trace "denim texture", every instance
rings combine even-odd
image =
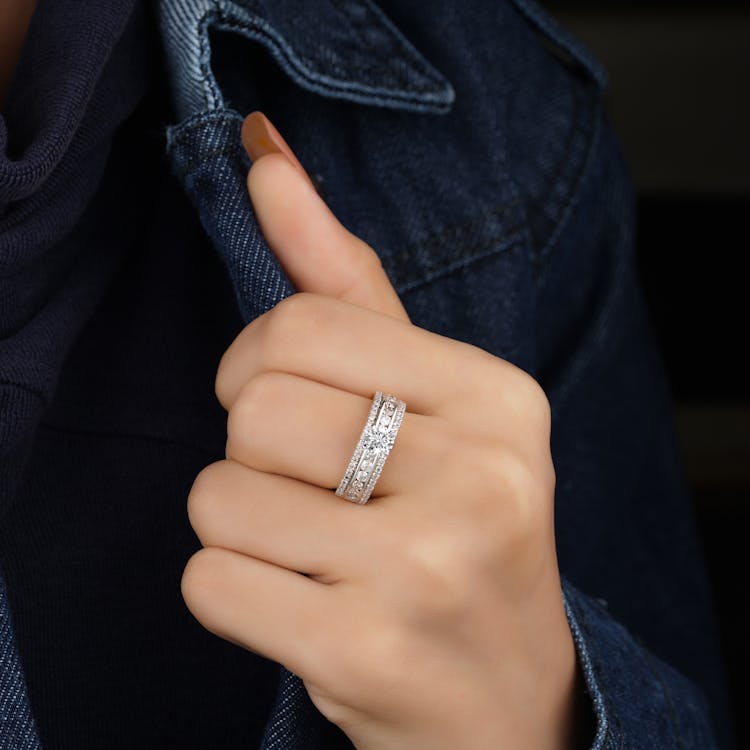
[[[556,523],[566,609],[597,722],[595,748],[706,748],[731,746],[719,654],[708,589],[675,442],[669,393],[635,272],[633,256],[633,190],[602,106],[607,74],[590,54],[533,2],[436,2],[426,17],[420,4],[338,0],[326,3],[162,1],[162,30],[170,71],[176,120],[167,130],[167,148],[174,169],[232,279],[243,318],[248,322],[294,291],[261,234],[246,193],[245,178],[249,163],[238,138],[243,115],[261,108],[281,130],[342,223],[375,247],[414,324],[483,347],[532,373],[545,387],[553,408],[553,455],[557,472]],[[299,679],[282,667],[277,703],[267,726],[263,749],[350,746],[316,711]]]
[[[168,63],[174,83],[177,117],[223,107],[223,94],[212,73],[210,59],[211,52],[207,28],[237,32],[264,45],[277,63],[299,85],[324,95],[389,106],[404,102],[414,111],[447,111],[455,97],[451,86],[408,42],[374,4],[355,2],[307,3],[302,0],[285,0],[262,3],[262,13],[256,13],[253,5],[215,0],[179,0],[162,5]],[[308,20],[315,24],[316,34],[306,33]]]
[[[35,724],[28,699],[22,667],[15,643],[4,578],[0,574],[0,747],[15,750],[35,750],[40,747]]]
[[[607,77],[598,61],[530,0],[438,0],[428,6],[417,0],[325,0],[160,0],[161,34],[174,102],[174,120],[166,129],[166,149],[174,171],[226,269],[244,322],[249,322],[295,291],[260,232],[244,185],[249,162],[238,137],[243,115],[261,108],[281,130],[341,222],[376,249],[414,324],[479,346],[522,367],[539,380],[549,395],[553,413],[552,449],[557,475],[556,528],[566,610],[598,727],[592,748],[728,749],[732,747],[715,626],[686,486],[677,456],[668,389],[636,277],[633,256],[633,189],[601,104]],[[299,678],[279,665],[281,680],[260,750],[333,750],[352,746],[344,734],[317,711]],[[40,748],[15,644],[5,585],[0,576],[0,749]]]

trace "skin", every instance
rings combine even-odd
[[[342,728],[359,750],[428,750],[509,747],[532,750],[568,750],[590,744],[592,730],[560,593],[553,520],[555,474],[549,449],[550,407],[543,390],[525,371],[477,347],[413,326],[374,250],[340,224],[319,196],[292,149],[264,116],[256,112],[245,121],[242,140],[253,162],[247,180],[249,195],[266,239],[298,292],[246,326],[223,355],[216,375],[215,394],[227,413],[226,458],[201,470],[188,495],[188,515],[203,547],[187,561],[180,587],[188,609],[205,628],[234,644],[280,662],[301,677],[317,709]],[[402,425],[369,504],[360,507],[333,494],[378,389],[395,393],[408,404]],[[4,102],[37,0],[4,0],[0,5],[0,107]]]
[[[37,0],[1,0],[0,5],[0,108],[4,106],[10,84],[27,32],[30,21],[37,4]]]
[[[264,235],[298,292],[243,328],[222,357],[215,380],[216,397],[228,412],[226,458],[201,470],[188,496],[189,519],[204,547],[187,562],[180,585],[186,604],[198,621],[218,636],[281,663],[300,676],[319,711],[342,728],[359,750],[405,750],[507,747],[533,750],[568,750],[590,740],[574,646],[562,604],[553,527],[554,470],[549,449],[550,409],[541,387],[523,371],[481,349],[412,325],[374,250],[342,226],[321,199],[292,150],[266,118],[256,112],[245,120],[242,140],[253,162],[246,185]],[[408,406],[399,434],[369,503],[361,507],[333,495],[377,389],[395,392]],[[37,0],[4,0],[0,5],[0,104],[2,108]]]
[[[216,375],[215,394],[228,413],[226,458],[202,469],[188,495],[188,516],[204,547],[188,560],[180,585],[187,607],[205,628],[234,644],[280,662],[303,679],[314,705],[362,750],[436,750],[511,747],[523,750],[566,750],[590,744],[591,733],[572,639],[562,604],[553,526],[554,470],[549,448],[550,409],[541,387],[523,371],[477,347],[414,327],[372,248],[341,225],[319,196],[289,146],[259,112],[246,119],[242,139],[253,162],[247,181],[249,195],[266,239],[298,291],[246,326],[223,355]],[[362,507],[333,495],[377,389],[393,392],[408,403],[404,422],[369,503]],[[0,5],[0,108],[4,102],[37,0],[4,0]]]
[[[510,747],[522,750],[569,750],[590,743],[574,646],[561,598],[553,519],[555,475],[550,450],[550,407],[542,388],[526,372],[478,347],[413,326],[375,251],[341,224],[320,197],[280,134],[259,112],[245,120],[242,140],[253,161],[246,184],[264,236],[298,291],[243,328],[221,358],[215,380],[215,394],[227,413],[226,459],[207,465],[196,477],[187,500],[189,519],[203,546],[186,564],[180,587],[187,607],[205,628],[232,643],[279,662],[301,677],[316,707],[343,730],[359,750],[465,750]],[[333,494],[365,421],[375,390],[391,391],[408,404],[402,426],[369,503],[359,506]]]

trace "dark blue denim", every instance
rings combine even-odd
[[[244,184],[249,162],[238,139],[242,117],[253,109],[263,109],[284,134],[338,218],[376,249],[414,324],[473,343],[526,369],[544,385],[553,408],[552,448],[557,473],[556,528],[566,607],[597,725],[594,748],[725,748],[732,746],[712,608],[682,470],[677,459],[669,394],[633,265],[633,189],[601,104],[606,82],[601,66],[542,10],[526,0],[417,1],[372,0],[161,0],[162,37],[174,101],[174,120],[166,131],[168,156],[230,278],[243,321],[248,322],[294,291],[260,232]],[[351,748],[348,738],[316,710],[300,680],[281,666],[279,687],[261,750]],[[0,749],[35,750],[40,747],[15,643],[5,585],[0,576]]]
[[[244,319],[248,322],[295,291],[262,237],[245,191],[248,162],[238,139],[242,117],[254,108],[264,110],[285,135],[338,218],[376,249],[414,324],[479,346],[520,366],[540,380],[552,402],[558,544],[567,610],[598,724],[594,747],[714,748],[713,723],[728,748],[721,670],[711,607],[682,472],[676,457],[670,400],[633,266],[633,190],[601,105],[606,78],[599,63],[531,2],[435,2],[425,15],[423,3],[335,0],[331,2],[168,0],[162,3],[162,28],[177,121],[168,128],[168,150],[174,168],[232,279]],[[276,709],[268,724],[264,748],[318,748],[325,729],[299,680],[283,669]]]

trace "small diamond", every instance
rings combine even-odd
[[[368,471],[359,470],[356,476],[358,480],[365,480],[368,476]]]

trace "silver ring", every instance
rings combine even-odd
[[[377,391],[374,396],[372,405],[366,422],[348,465],[335,494],[362,505],[367,502],[380,475],[386,459],[394,443],[405,412],[406,404],[394,395]]]

